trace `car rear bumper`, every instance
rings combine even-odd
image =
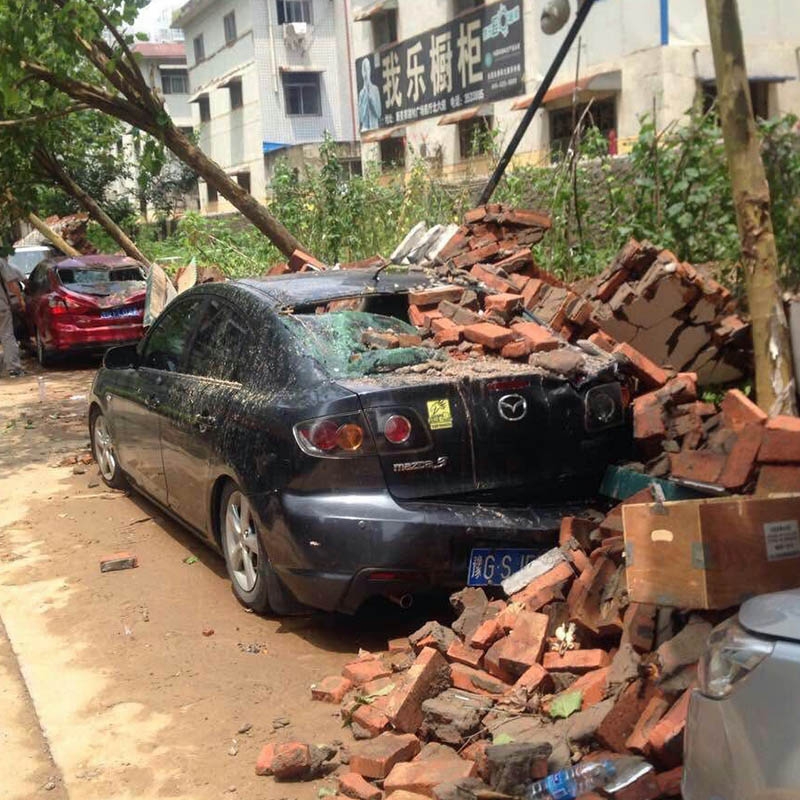
[[[469,558],[472,547],[517,547],[543,552],[556,544],[561,516],[570,511],[563,506],[549,509],[508,509],[475,504],[436,502],[397,503],[387,492],[304,496],[283,493],[280,500],[280,514],[263,513],[274,520],[266,544],[275,570],[300,602],[316,608],[352,613],[370,596],[398,596],[437,587],[456,588],[466,585]]]
[[[52,352],[93,351],[105,350],[110,347],[138,341],[142,337],[144,332],[141,321],[122,324],[118,322],[88,326],[58,323],[52,324],[49,331],[50,335],[47,346]]]

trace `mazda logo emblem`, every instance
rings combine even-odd
[[[518,394],[509,394],[500,398],[498,402],[498,410],[501,417],[506,420],[513,422],[522,420],[526,416],[527,410],[527,402],[524,397]]]

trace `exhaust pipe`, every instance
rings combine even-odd
[[[389,595],[388,599],[400,607],[401,609],[406,610],[410,609],[414,601],[413,595],[407,593],[402,595]]]

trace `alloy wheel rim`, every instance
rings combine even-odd
[[[103,416],[98,416],[95,422],[94,430],[95,446],[95,452],[99,468],[102,476],[107,480],[112,480],[116,467],[115,455],[112,441]]]
[[[228,499],[225,518],[225,544],[234,580],[243,591],[250,592],[255,588],[258,578],[258,570],[259,554],[255,522],[249,502],[240,491],[234,491]]]

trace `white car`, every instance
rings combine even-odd
[[[800,589],[759,596],[744,602],[738,614],[716,628],[709,637],[708,648],[699,665],[699,688],[692,693],[687,721],[684,753],[683,800],[800,800]]]
[[[35,267],[43,260],[58,253],[52,246],[46,245],[27,245],[23,246],[15,247],[14,251],[8,258],[8,262],[22,272],[26,279],[28,278]]]

